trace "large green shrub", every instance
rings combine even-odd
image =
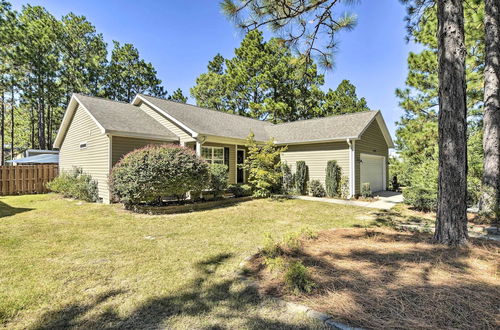
[[[275,193],[279,192],[281,188],[281,183],[282,177],[281,170],[280,153],[287,149],[284,147],[277,147],[272,139],[264,144],[257,144],[252,133],[247,139],[246,147],[248,151],[247,156],[242,167],[248,172],[248,181],[252,188],[254,196],[259,197],[268,197]]]
[[[98,187],[97,183],[90,175],[83,172],[81,168],[75,168],[72,170],[67,172],[63,172],[52,181],[47,184],[47,186],[51,191],[59,193],[66,197],[79,199],[91,202],[95,202],[98,201]]]
[[[113,168],[110,177],[110,185],[113,195],[120,201],[127,205],[142,203],[152,203],[158,201],[161,197],[174,196],[180,200],[185,198],[187,191],[198,191],[207,186],[209,178],[209,166],[203,159],[197,157],[193,150],[175,145],[151,145],[126,154]]]
[[[220,197],[223,192],[225,191],[228,186],[228,167],[223,164],[211,164],[209,168],[209,186],[208,188],[214,192],[215,197]]]
[[[294,188],[294,177],[289,166],[286,162],[281,164],[282,178],[282,187],[283,193],[288,194],[292,192]]]
[[[296,162],[295,183],[297,192],[301,195],[305,195],[307,192],[308,170],[306,163],[303,161],[298,161]]]
[[[437,185],[438,175],[437,162],[432,159],[428,159],[420,164],[413,166],[409,180],[409,183],[407,187],[403,189],[404,202],[409,205],[419,210],[426,211],[434,211],[437,207]]]
[[[336,197],[340,195],[341,191],[341,169],[336,160],[331,160],[327,162],[325,182],[326,192],[329,197]]]
[[[323,187],[322,183],[318,180],[312,180],[309,185],[309,188],[312,196],[317,197],[325,197],[326,193],[324,188]]]
[[[409,204],[418,210],[427,212],[431,211],[435,211],[437,208],[437,191],[432,189],[415,186],[415,187],[411,186],[403,189],[403,195],[405,203]]]

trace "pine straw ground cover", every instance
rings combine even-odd
[[[357,228],[353,229],[334,229],[320,232],[316,240],[302,240],[302,249],[292,252],[285,250],[285,261],[301,260],[308,269],[315,286],[311,293],[293,294],[284,285],[283,272],[271,271],[263,257],[258,256],[252,261],[249,269],[257,280],[261,294],[279,296],[289,301],[295,301],[331,315],[337,320],[357,327],[384,329],[382,328],[491,329],[500,327],[500,281],[499,277],[500,243],[473,239],[469,247],[455,250],[440,245],[430,244],[430,234],[401,232],[386,228],[370,229]]]

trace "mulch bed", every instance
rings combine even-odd
[[[263,265],[263,258],[257,256],[250,262],[250,272],[257,281],[261,294],[282,297],[286,300],[300,303],[333,316],[336,320],[355,326],[367,328],[416,328],[449,329],[453,328],[470,329],[492,329],[500,327],[500,242],[471,239],[470,247],[455,249],[430,243],[431,236],[423,233],[400,232],[390,229],[358,229],[338,229],[321,232],[317,240],[303,240],[302,250],[285,258],[301,260],[309,269],[317,287],[309,294],[295,295],[287,290],[280,274],[271,272]]]
[[[210,209],[229,206],[237,204],[241,202],[248,201],[254,199],[250,196],[245,197],[241,197],[235,198],[232,197],[209,201],[202,201],[190,203],[180,204],[175,204],[162,206],[140,205],[134,205],[127,207],[128,210],[137,213],[157,215],[164,214],[170,214],[185,213]]]

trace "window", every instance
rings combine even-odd
[[[204,159],[209,163],[225,164],[224,163],[224,148],[220,147],[202,147],[201,154]]]
[[[86,149],[87,147],[87,142],[81,142],[80,145],[80,149]]]

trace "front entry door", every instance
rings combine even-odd
[[[237,152],[237,183],[244,183],[244,169],[241,168],[242,163],[243,164],[245,156],[245,150],[242,150],[238,149]]]

